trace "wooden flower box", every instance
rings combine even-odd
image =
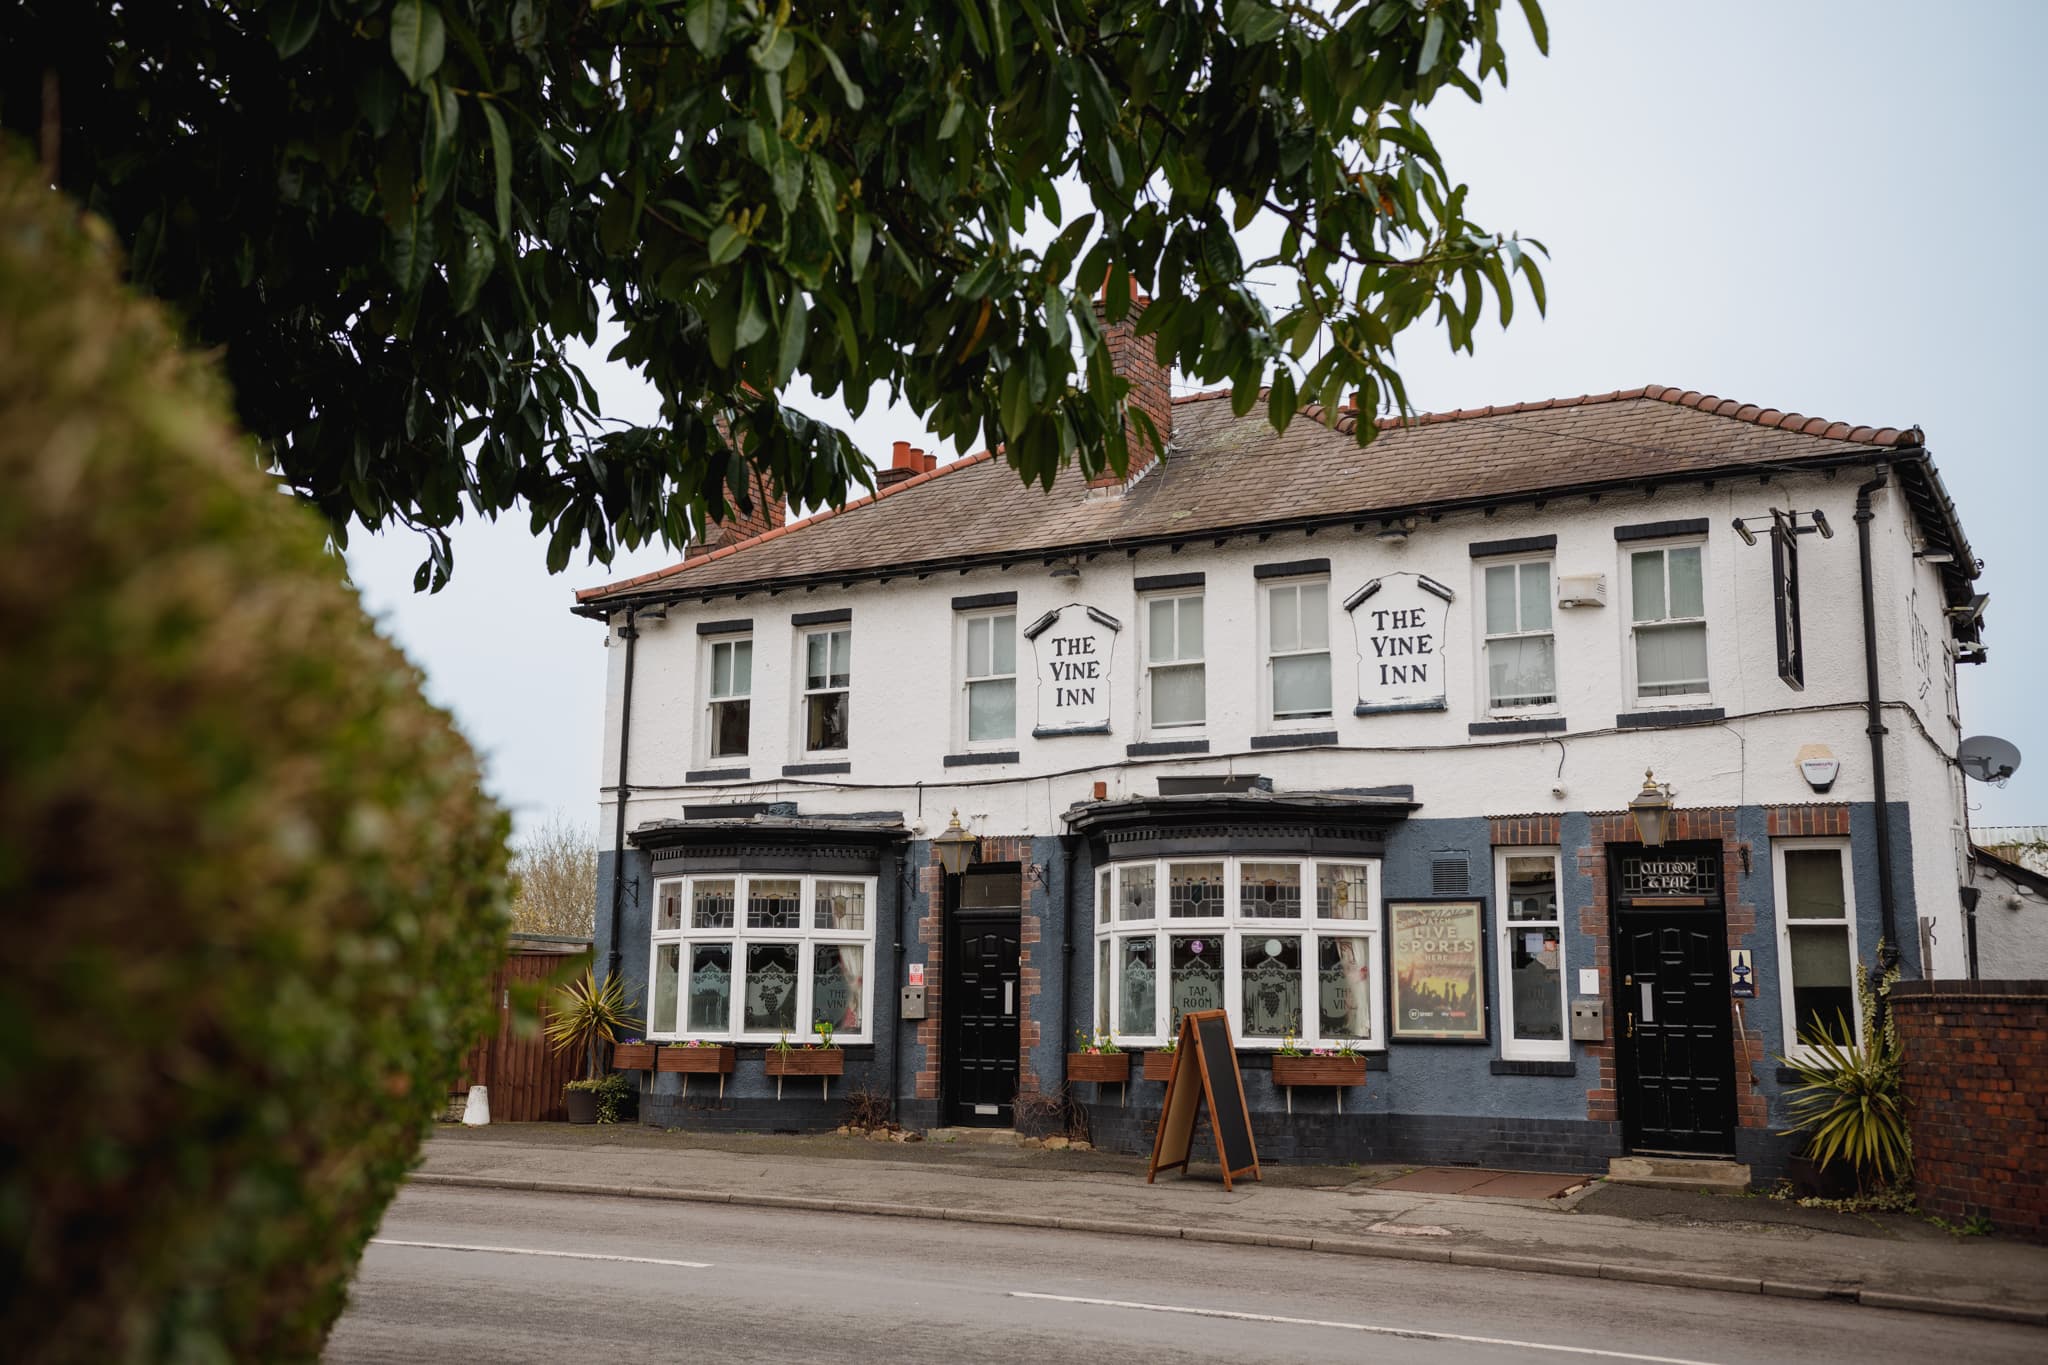
[[[1083,1082],[1124,1084],[1128,1082],[1130,1057],[1129,1053],[1073,1053],[1067,1055],[1067,1077],[1070,1082]]]
[[[1142,1070],[1142,1078],[1146,1081],[1164,1082],[1170,1080],[1177,1057],[1177,1053],[1161,1051],[1148,1051],[1143,1055]]]
[[[1362,1057],[1276,1056],[1272,1060],[1272,1079],[1275,1086],[1310,1086],[1343,1087],[1358,1086],[1366,1083],[1366,1059]]]
[[[831,1077],[843,1075],[845,1055],[843,1049],[835,1048],[795,1048],[785,1051],[770,1049],[766,1054],[766,1075],[773,1076]]]
[[[717,1046],[687,1047],[667,1046],[659,1049],[657,1070],[663,1073],[730,1075],[735,1068],[736,1050],[731,1044]]]
[[[655,1067],[657,1047],[654,1043],[616,1043],[613,1048],[613,1067],[618,1070],[652,1071]]]

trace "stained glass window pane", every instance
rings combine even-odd
[[[793,879],[749,878],[747,904],[747,926],[751,929],[801,929],[800,881]]]
[[[815,928],[829,930],[860,930],[866,927],[866,886],[865,882],[820,879],[814,883],[813,902],[813,923]]]
[[[1371,914],[1369,872],[1367,866],[1323,863],[1317,866],[1317,913],[1320,918],[1346,920],[1366,920]]]
[[[1170,938],[1169,1033],[1177,1035],[1182,1017],[1186,1013],[1224,1008],[1223,940],[1219,935],[1206,935]]]
[[[1244,1037],[1275,1038],[1302,1033],[1302,982],[1301,939],[1296,936],[1269,936],[1247,932],[1241,943],[1241,1010]]]
[[[696,944],[691,946],[686,1033],[726,1033],[731,1027],[731,996],[732,944]]]
[[[675,931],[681,928],[682,887],[680,883],[664,883],[659,892],[656,931]]]
[[[1219,862],[1174,863],[1168,865],[1168,914],[1174,918],[1220,917],[1224,914],[1225,896],[1224,863]]]
[[[793,942],[749,944],[746,950],[744,992],[742,1006],[742,1027],[747,1033],[796,1033],[799,945]]]
[[[735,882],[731,879],[697,879],[692,884],[692,910],[690,927],[694,929],[729,929],[734,926]]]
[[[1363,1040],[1372,1037],[1372,1014],[1370,994],[1371,939],[1364,937],[1322,937],[1318,943],[1318,980],[1319,1036],[1325,1040]]]
[[[676,1031],[681,945],[672,943],[661,945],[657,950],[647,1029],[648,1034],[666,1034]]]
[[[1145,921],[1154,918],[1156,911],[1156,870],[1153,864],[1124,864],[1118,871],[1120,882],[1117,918],[1126,921]]]
[[[1119,941],[1118,969],[1120,978],[1121,1002],[1118,1030],[1125,1035],[1150,1036],[1156,1027],[1156,939],[1149,934],[1139,937],[1126,937]]]
[[[858,1034],[863,1014],[865,949],[860,945],[813,944],[812,1023],[828,1023],[837,1034]]]
[[[1246,862],[1239,863],[1240,875],[1239,911],[1241,916],[1252,918],[1299,918],[1302,912],[1300,864],[1293,862]]]

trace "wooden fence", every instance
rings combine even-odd
[[[563,1085],[579,1076],[584,1060],[581,1052],[555,1053],[541,1032],[523,1036],[513,1028],[512,993],[522,986],[535,987],[567,971],[579,971],[589,962],[589,941],[514,936],[507,960],[494,976],[491,988],[498,1018],[494,1030],[470,1049],[454,1093],[465,1094],[472,1085],[487,1085],[493,1122],[567,1121],[562,1096]],[[539,1010],[543,1028],[548,1013],[543,999]]]

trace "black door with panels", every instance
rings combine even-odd
[[[1630,1151],[1723,1156],[1733,1153],[1735,1099],[1726,921],[1720,844],[1610,849],[1616,1077],[1625,1144]]]
[[[1013,868],[973,869],[959,880],[957,901],[948,917],[944,985],[940,1003],[943,1014],[942,1103],[948,1123],[967,1126],[1011,1127],[1019,1075],[1021,873]]]

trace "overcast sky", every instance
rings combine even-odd
[[[1441,332],[1413,330],[1399,354],[1414,406],[1432,411],[1664,383],[1854,424],[1920,426],[1987,572],[1989,665],[1961,669],[1965,733],[2008,737],[2029,760],[2006,790],[1970,783],[1974,824],[2048,824],[2048,733],[2039,698],[2048,652],[2037,629],[2048,569],[2041,519],[2048,487],[2031,409],[2048,369],[2048,279],[2038,259],[2048,195],[2048,86],[2036,70],[2048,43],[2048,6],[2023,0],[1938,7],[1859,0],[1697,4],[1551,0],[1551,57],[1537,57],[1511,4],[1510,89],[1490,85],[1483,106],[1447,94],[1427,117],[1452,174],[1470,185],[1475,220],[1542,239],[1550,248],[1548,318],[1523,309],[1508,332],[1481,330],[1477,356],[1452,356]],[[521,518],[461,530],[454,584],[433,598],[410,592],[422,545],[411,535],[357,536],[347,560],[370,608],[428,675],[430,696],[450,709],[486,756],[491,787],[524,827],[557,811],[595,831],[604,662],[601,627],[568,614],[572,589],[675,562],[675,552],[657,548],[551,577]],[[914,413],[872,405],[859,423],[800,388],[799,406],[849,427],[862,448],[885,463],[894,438],[938,448]],[[647,418],[653,407],[632,374],[592,362],[608,415]]]

